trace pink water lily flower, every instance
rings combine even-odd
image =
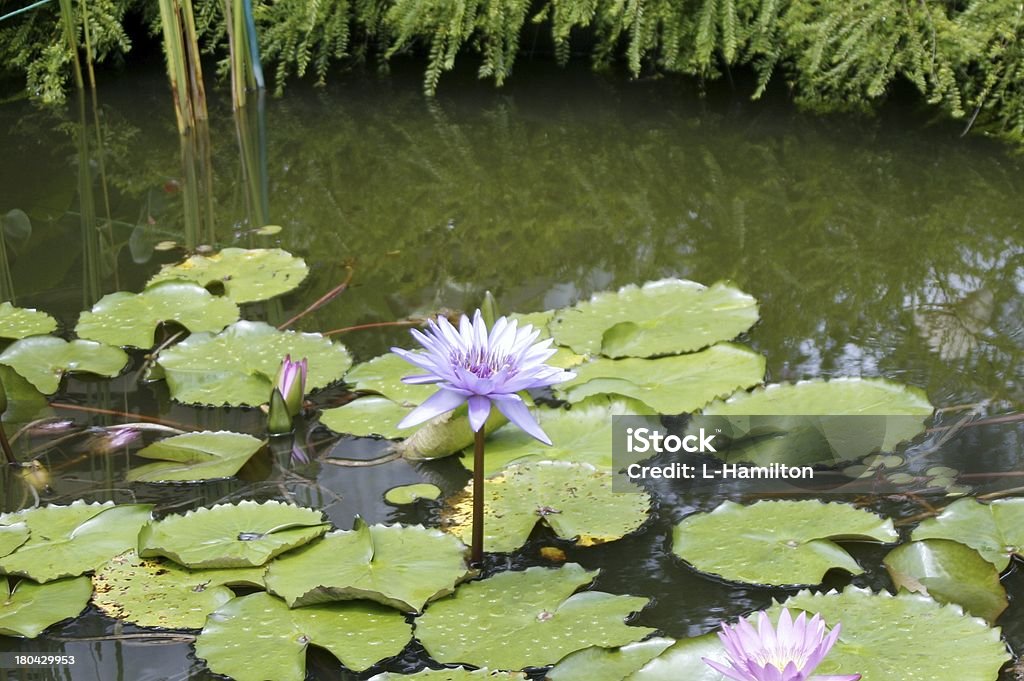
[[[275,382],[275,389],[279,391],[287,407],[289,415],[293,417],[301,411],[308,371],[308,365],[306,357],[299,361],[294,361],[287,354],[280,366]]]
[[[705,663],[728,678],[737,681],[859,681],[861,675],[811,675],[837,641],[841,628],[838,622],[826,636],[826,624],[817,613],[809,621],[803,611],[794,621],[787,609],[783,607],[776,630],[764,611],[758,612],[758,625],[756,629],[743,617],[734,625],[723,624],[719,637],[726,648],[728,666],[707,658],[702,658]]]
[[[400,428],[414,426],[467,403],[471,428],[477,433],[482,429],[493,405],[512,422],[536,439],[550,445],[551,441],[536,422],[517,391],[545,387],[573,378],[575,374],[544,364],[557,351],[550,349],[551,339],[535,343],[540,332],[529,325],[519,329],[515,320],[499,317],[489,332],[478,309],[471,320],[464,314],[457,329],[444,317],[429,321],[426,333],[412,329],[412,335],[426,352],[414,352],[392,347],[393,352],[424,371],[423,374],[402,378],[405,382],[415,384],[437,384],[439,390],[415,409],[398,424]]]

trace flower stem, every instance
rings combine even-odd
[[[2,423],[0,421],[0,448],[2,448],[7,463],[15,466],[18,462],[13,452]]]
[[[471,565],[479,568],[483,560],[484,520],[484,448],[485,432],[483,427],[475,433],[473,480],[473,499]]]

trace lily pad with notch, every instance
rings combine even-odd
[[[651,357],[692,352],[731,339],[748,330],[758,319],[758,303],[753,297],[728,284],[719,282],[708,287],[693,281],[676,279],[647,282],[644,286],[628,285],[615,292],[597,293],[589,300],[558,312],[549,324],[549,329],[558,344],[566,346],[581,354],[602,354],[609,357]]]
[[[405,384],[401,379],[421,372],[407,361],[393,353],[387,353],[355,366],[345,376],[345,381],[356,390],[375,392],[402,406],[411,407],[419,405],[438,390],[434,384]]]
[[[186,482],[226,478],[235,475],[253,455],[265,446],[266,442],[250,435],[225,431],[204,431],[178,435],[160,440],[145,447],[135,454],[139,457],[158,460],[159,462],[133,468],[127,473],[126,480],[138,482]]]
[[[142,557],[165,556],[189,568],[231,568],[260,566],[276,556],[317,539],[330,529],[321,512],[276,501],[258,502],[245,500],[235,504],[223,504],[188,512],[183,515],[172,515],[146,526],[139,534],[139,552]]]
[[[222,287],[227,296],[237,304],[266,300],[287,293],[298,287],[308,274],[308,268],[303,260],[281,249],[256,249],[227,248],[211,255],[196,254],[177,264],[166,265],[148,281],[147,286],[170,280],[181,280],[194,282],[206,288]]]
[[[427,603],[452,592],[470,573],[465,561],[466,547],[461,541],[436,529],[428,529],[421,526],[379,525],[369,526],[357,516],[353,530],[332,532],[314,544],[294,551],[271,562],[267,568],[266,583],[269,591],[285,599],[291,608],[339,600],[367,599],[407,612],[420,612]]]
[[[484,488],[484,551],[511,552],[524,545],[538,521],[546,524],[561,538],[576,541],[579,545],[588,546],[617,540],[639,528],[646,520],[650,512],[650,496],[638,486],[634,493],[611,494],[612,474],[587,464],[566,462],[543,461],[510,465],[498,475],[487,479]],[[442,512],[442,528],[468,542],[472,525],[472,483],[465,490],[448,500]]]
[[[1024,557],[1024,498],[999,499],[989,503],[983,503],[968,497],[956,501],[945,508],[937,517],[924,520],[911,534],[914,541],[933,538],[957,541],[974,549],[1001,572],[1008,567],[1013,556]]]
[[[447,664],[459,663],[500,670],[516,670],[553,664],[573,652],[594,646],[608,648],[626,645],[653,633],[653,629],[629,626],[626,617],[648,604],[646,598],[591,591],[574,593],[597,577],[597,571],[587,571],[577,564],[571,563],[557,568],[533,567],[521,572],[503,572],[484,580],[468,583],[460,587],[453,596],[435,603],[417,620],[416,637],[435,660]]]
[[[239,307],[229,299],[213,295],[198,284],[180,281],[168,281],[156,284],[139,293],[117,292],[106,295],[89,310],[81,313],[76,329],[79,337],[112,345],[139,348],[151,348],[156,344],[156,328],[163,322],[175,322],[191,332],[217,332],[239,319]]]
[[[64,620],[78,616],[86,607],[92,592],[92,585],[88,577],[77,577],[57,580],[42,584],[26,579],[19,580],[11,591],[9,579],[0,575],[0,636],[35,638],[50,626]]]
[[[319,416],[320,423],[335,432],[361,437],[379,436],[388,439],[395,439],[409,436],[413,431],[397,428],[397,424],[412,410],[383,396],[369,395],[351,401],[339,407],[324,409]]]
[[[698,570],[730,581],[774,586],[819,584],[829,569],[840,568],[852,574],[863,573],[862,567],[835,541],[850,540],[890,543],[899,539],[891,521],[847,504],[805,501],[761,501],[745,507],[727,500],[709,513],[696,513],[683,519],[673,530],[673,552]]]
[[[301,681],[306,678],[306,650],[311,645],[326,649],[351,671],[362,672],[377,662],[401,653],[411,638],[411,628],[401,613],[375,603],[359,601],[318,605],[292,609],[282,600],[266,593],[257,593],[231,600],[209,616],[195,643],[196,656],[205,660],[211,671],[241,681]]]
[[[15,341],[0,354],[0,363],[9,366],[41,392],[48,395],[57,392],[64,373],[89,373],[107,377],[117,376],[129,361],[128,356],[120,349],[92,341],[77,339],[70,342],[51,336],[32,336]]]

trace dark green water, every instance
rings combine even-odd
[[[417,74],[339,82],[327,91],[298,88],[235,121],[218,93],[212,108],[208,164],[200,148],[192,166],[209,175],[212,194],[190,180],[176,133],[168,92],[160,74],[128,76],[101,89],[98,109],[41,110],[23,102],[0,105],[0,214],[19,208],[31,218],[31,234],[8,220],[5,241],[9,265],[0,278],[4,299],[50,311],[70,330],[80,310],[117,288],[137,290],[162,262],[177,260],[183,251],[153,251],[154,243],[279,246],[305,257],[313,272],[301,290],[279,300],[247,307],[245,316],[280,323],[344,278],[346,263],[354,267],[353,287],[294,328],[321,331],[475,306],[486,289],[494,291],[506,312],[562,307],[599,290],[673,275],[705,282],[728,279],[760,299],[762,319],[744,340],[767,357],[771,381],[834,376],[883,376],[924,388],[939,408],[982,403],[979,418],[1011,416],[1002,422],[963,429],[931,457],[966,471],[1022,469],[1024,379],[1024,161],[1001,146],[894,107],[871,119],[815,118],[771,102],[753,103],[724,91],[701,99],[675,81],[623,82],[574,71],[523,75],[506,91],[452,77],[436,102],[422,99]],[[170,489],[123,483],[129,455],[92,456],[74,440],[43,456],[55,474],[49,500],[63,503],[78,498],[154,501],[164,512],[240,498],[289,498],[325,509],[337,526],[348,528],[357,512],[369,521],[429,522],[437,510],[426,506],[399,511],[381,502],[385,489],[424,477],[453,492],[467,477],[456,461],[353,468],[316,462],[280,473],[249,471],[249,479]],[[671,526],[687,513],[721,501],[661,495],[656,518],[635,536],[601,547],[568,550],[569,559],[602,571],[597,588],[655,598],[637,620],[675,637],[695,635],[790,592],[727,585],[698,575],[672,556],[668,543]],[[186,644],[149,639],[104,640],[113,633],[143,633],[93,613],[30,643],[0,638],[0,649],[64,650],[80,656],[74,671],[49,678],[124,680],[209,678]],[[111,382],[70,380],[58,400],[147,414],[205,427],[259,430],[259,413],[173,406],[162,384],[137,384],[131,374]],[[335,437],[312,422],[307,437],[324,457],[369,457],[383,450],[380,443]],[[338,335],[362,361],[406,340],[406,331],[370,330]],[[1018,570],[1004,579],[1016,599],[1000,621],[1013,648],[1024,647],[1023,580]],[[869,572],[851,581],[879,589],[889,584],[879,563],[886,550],[867,547],[855,552]],[[538,563],[537,549],[553,540],[540,536],[511,559],[515,567]],[[880,499],[873,506],[897,516],[921,511],[907,499]],[[979,493],[1017,484],[1007,476],[971,479]],[[313,657],[315,679],[340,678],[328,658]],[[82,424],[116,423],[116,418],[63,411]],[[257,236],[250,231],[267,223],[284,227],[277,236]],[[328,406],[345,394],[339,387],[313,397]],[[3,511],[24,502],[10,484]],[[412,647],[394,669],[415,664],[419,650]],[[960,416],[950,412],[934,425],[948,425]],[[827,586],[842,586],[850,579],[834,575]]]

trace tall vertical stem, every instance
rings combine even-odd
[[[75,20],[71,0],[60,0],[60,7],[65,36],[70,51],[72,55],[72,60],[74,67],[73,73],[77,89],[82,90],[84,86],[78,50],[77,31],[75,27]]]
[[[89,23],[90,21],[87,3],[87,0],[80,0],[80,4],[82,9],[83,23],[83,33],[86,51],[86,61],[90,87],[94,92],[96,88],[96,83],[93,62],[93,55]]]
[[[473,480],[473,498],[471,564],[477,566],[482,565],[483,555],[484,527],[484,444],[485,436],[484,427],[475,433]]]

